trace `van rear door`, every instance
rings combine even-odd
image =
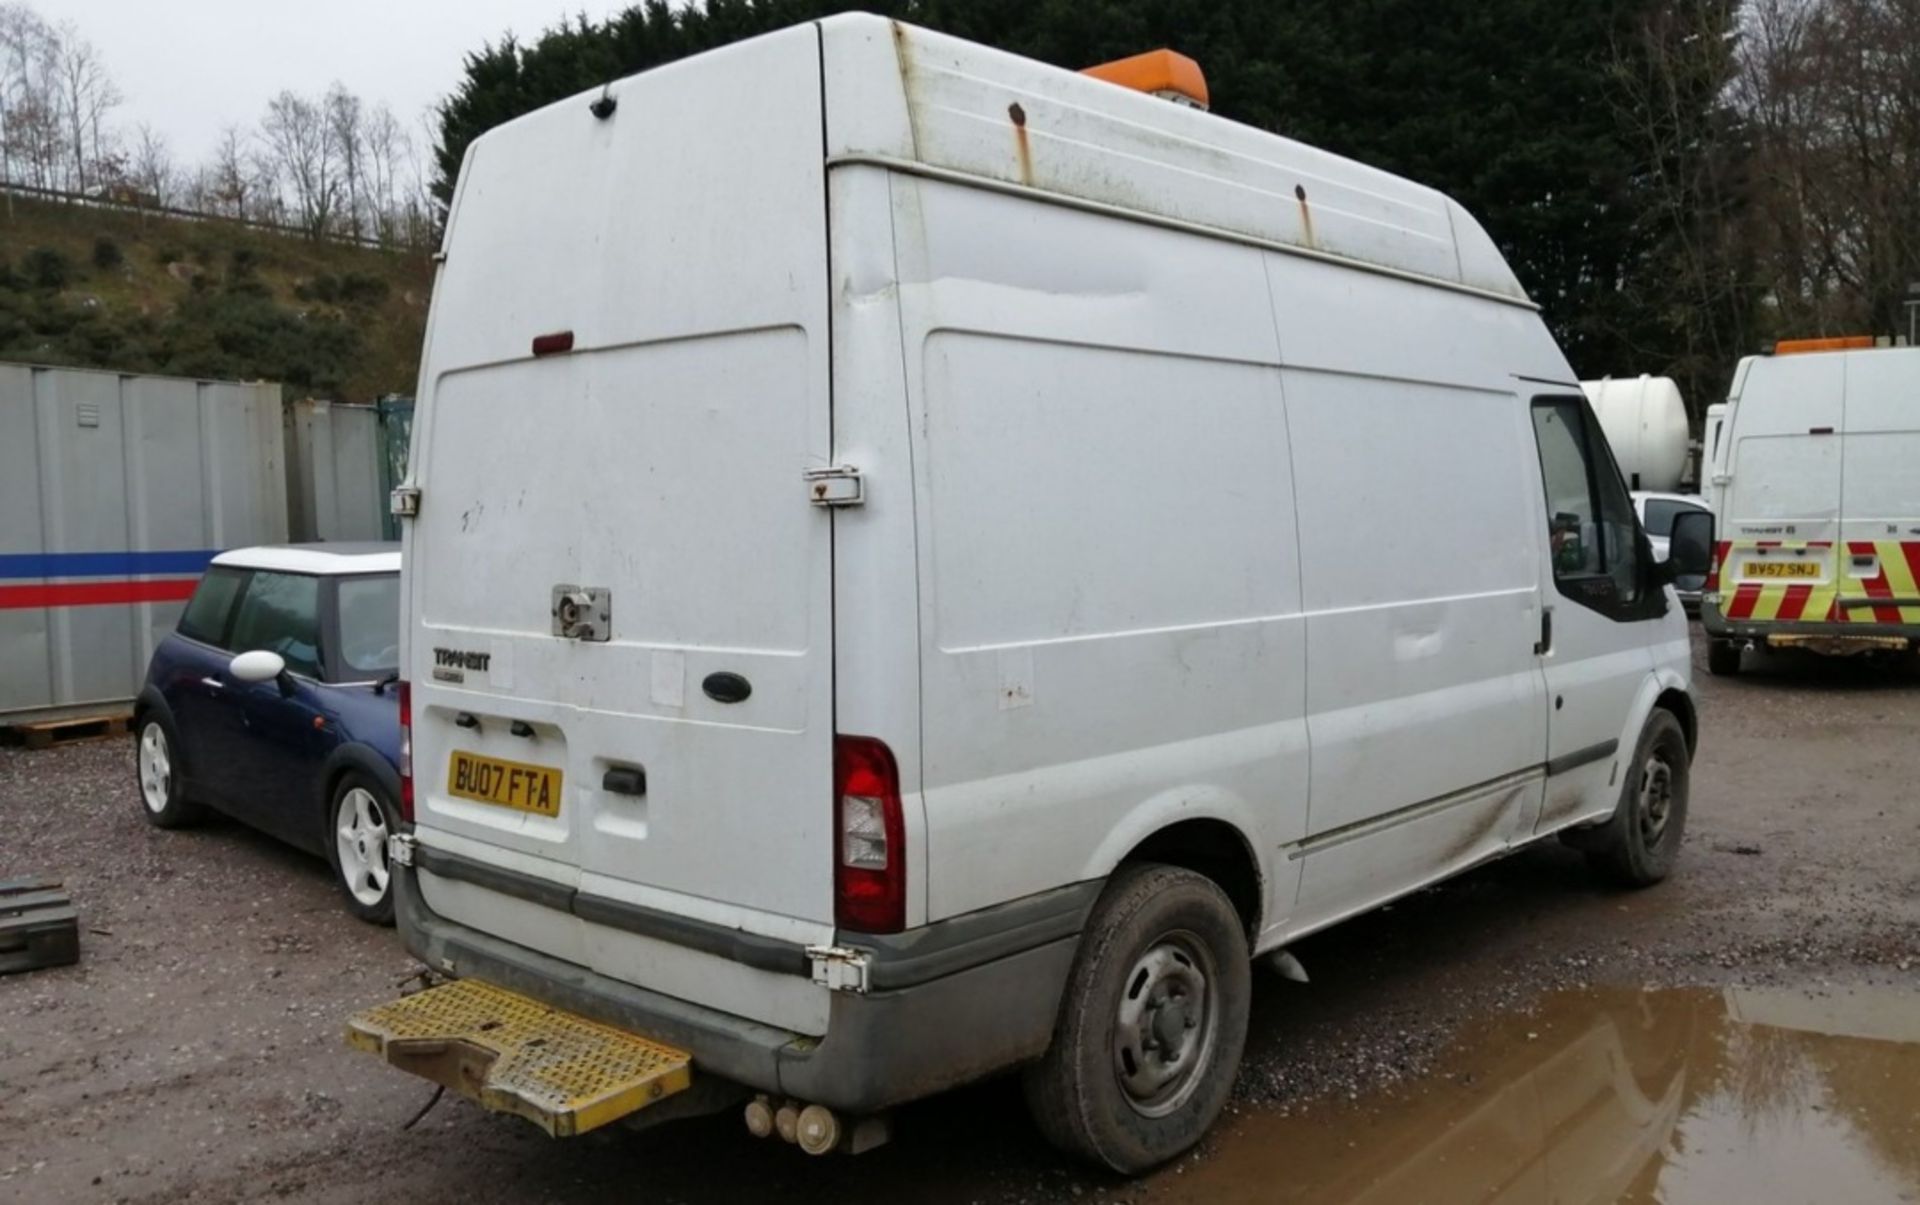
[[[1754,363],[1745,378],[1735,412],[1728,463],[1731,481],[1719,536],[1726,547],[1719,573],[1723,612],[1730,621],[1818,621],[1826,619],[1832,609],[1839,558],[1842,440],[1845,423],[1845,357],[1826,353],[1780,355]]]
[[[1843,441],[1839,617],[1848,623],[1920,624],[1920,350],[1880,349],[1848,353]]]
[[[612,84],[613,113],[598,115],[583,98],[562,102],[491,132],[475,144],[461,174],[423,367],[412,476],[422,500],[405,545],[417,832],[419,845],[504,874],[418,874],[424,902],[447,918],[643,986],[802,1032],[823,1032],[826,996],[805,975],[760,969],[695,936],[746,935],[746,945],[791,951],[832,938],[831,515],[807,504],[803,471],[829,461],[828,298],[818,38],[805,26]]]

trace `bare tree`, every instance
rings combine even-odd
[[[364,140],[368,205],[374,219],[375,233],[384,244],[396,242],[399,234],[397,183],[409,150],[405,131],[386,104],[377,104],[369,111],[366,119]]]
[[[365,185],[365,133],[362,101],[336,80],[323,98],[328,150],[337,166],[342,189],[347,232],[356,237],[361,236]]]
[[[57,91],[54,86],[58,33],[25,4],[0,5],[0,172],[8,182],[20,180],[51,187],[51,165],[59,147]]]
[[[341,191],[333,145],[322,104],[285,90],[270,101],[261,128],[264,146],[277,182],[289,190],[299,225],[313,238],[322,238],[330,231]]]
[[[95,47],[70,22],[60,25],[55,61],[65,128],[71,155],[68,165],[69,187],[84,192],[94,175],[93,168],[103,156],[101,123],[105,113],[120,103],[121,97]]]
[[[129,170],[129,174],[136,189],[149,204],[164,206],[174,203],[176,189],[176,173],[171,153],[165,139],[146,123],[141,123],[136,130]]]

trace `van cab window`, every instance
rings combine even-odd
[[[320,581],[314,576],[261,571],[254,574],[241,601],[228,646],[236,651],[268,650],[281,655],[290,671],[312,678],[320,678],[319,621]]]
[[[1582,399],[1558,397],[1537,399],[1531,408],[1546,496],[1551,562],[1558,592],[1575,601],[1617,619],[1641,618],[1647,611],[1642,599],[1655,594],[1647,589],[1638,527],[1631,503],[1596,422]]]

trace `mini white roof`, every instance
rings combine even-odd
[[[341,575],[399,571],[401,564],[400,545],[396,542],[336,542],[236,548],[220,553],[212,560],[214,565],[318,575]]]

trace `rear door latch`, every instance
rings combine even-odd
[[[812,981],[831,990],[864,994],[868,989],[870,956],[867,952],[843,947],[813,946],[805,949],[810,962]]]
[[[863,479],[860,470],[852,466],[837,465],[804,470],[803,476],[810,504],[822,507],[845,507],[858,506],[864,503]]]
[[[608,642],[611,637],[610,613],[611,607],[610,588],[557,584],[552,589],[551,601],[552,635],[590,642]]]

